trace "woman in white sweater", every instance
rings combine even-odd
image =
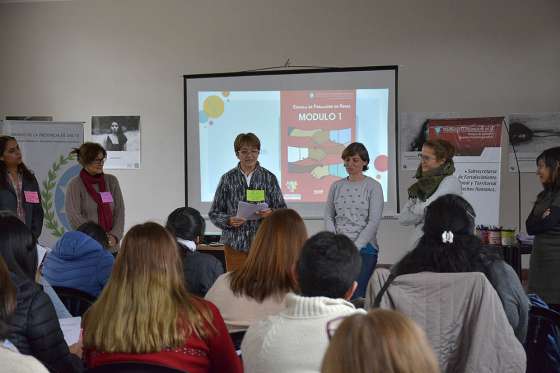
[[[401,212],[399,218],[401,224],[407,226],[413,225],[415,227],[410,239],[410,248],[415,247],[417,242],[423,236],[422,228],[424,220],[424,211],[427,206],[442,195],[451,194],[462,195],[461,183],[453,174],[455,170],[454,164],[452,159],[455,153],[454,146],[445,140],[435,139],[424,143],[420,156],[421,162],[414,177],[418,180],[408,190],[409,198]]]

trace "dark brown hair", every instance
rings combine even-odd
[[[98,155],[102,153],[105,158],[107,155],[106,151],[100,144],[91,142],[84,142],[79,148],[75,148],[71,153],[76,155],[79,163],[84,167],[94,162]]]
[[[545,150],[538,156],[536,160],[537,166],[539,161],[542,160],[545,164],[545,166],[549,169],[550,173],[551,180],[544,185],[545,189],[550,189],[554,191],[560,190],[560,147],[554,147]]]
[[[7,179],[7,170],[4,161],[0,160],[0,186],[7,188],[9,183]],[[33,182],[35,178],[32,172],[27,168],[23,162],[18,166],[18,171],[22,174],[24,179],[28,181]],[[0,156],[2,156],[6,150],[7,145],[9,141],[17,141],[17,139],[11,136],[4,135],[0,135]]]
[[[260,302],[271,296],[282,297],[288,292],[297,290],[297,284],[294,274],[295,265],[302,247],[307,238],[307,232],[303,220],[297,212],[291,209],[277,209],[262,222],[251,245],[247,260],[241,268],[231,273],[230,278],[230,288],[237,295],[246,295]]]
[[[362,171],[368,170],[368,165],[370,161],[368,152],[366,148],[363,144],[358,142],[354,142],[349,145],[343,150],[341,158],[344,160],[353,156],[358,155],[362,161],[368,164],[364,165]]]
[[[451,160],[455,154],[455,149],[453,145],[446,140],[438,139],[432,139],[427,141],[422,145],[429,147],[433,150],[435,154],[436,160],[440,161],[441,160]]]
[[[256,147],[259,151],[260,149],[260,141],[258,137],[253,133],[242,133],[237,136],[234,142],[234,149],[236,154],[238,153],[243,146]]]
[[[0,341],[6,339],[10,333],[9,326],[7,321],[16,308],[16,288],[11,280],[9,271],[2,257],[0,255]]]

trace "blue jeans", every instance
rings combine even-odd
[[[366,246],[360,249],[360,254],[362,259],[362,263],[360,272],[356,280],[358,284],[357,288],[352,298],[365,297],[367,287],[369,280],[372,275],[378,260],[378,250],[375,246],[370,243],[369,242]]]

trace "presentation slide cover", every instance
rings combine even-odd
[[[211,202],[221,176],[237,164],[233,146],[235,137],[240,133],[254,132],[261,140],[260,164],[275,174],[287,202],[314,203],[326,201],[330,185],[335,181],[347,176],[341,156],[343,149],[352,142],[361,142],[366,146],[370,157],[369,169],[364,173],[381,183],[386,200],[389,177],[389,136],[388,131],[389,89],[328,90],[242,91],[198,91],[200,184],[201,202]]]

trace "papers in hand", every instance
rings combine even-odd
[[[66,343],[70,346],[78,342],[80,337],[81,329],[81,317],[71,317],[69,318],[59,319],[60,326],[64,336]]]
[[[242,201],[239,201],[238,206],[236,217],[243,218],[247,220],[256,220],[260,218],[256,213],[256,212],[269,209],[268,205],[265,202],[256,204]]]

